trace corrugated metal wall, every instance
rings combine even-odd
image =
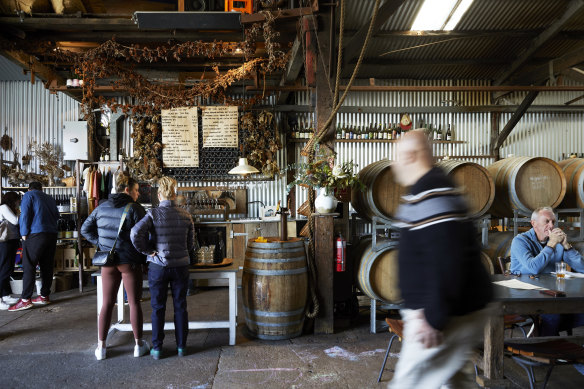
[[[376,107],[402,107],[405,113],[412,107],[436,107],[436,113],[410,114],[415,125],[421,121],[446,128],[448,124],[452,125],[455,140],[463,143],[436,143],[434,151],[437,156],[449,156],[462,158],[486,166],[494,161],[489,155],[491,113],[440,113],[440,107],[453,105],[466,106],[490,105],[490,94],[483,92],[466,93],[444,92],[351,92],[345,102],[345,106]],[[12,136],[18,152],[22,153],[30,141],[50,141],[61,146],[63,121],[78,120],[80,114],[79,103],[63,94],[51,95],[40,82],[33,85],[26,81],[1,81],[0,86],[0,129]],[[527,112],[501,149],[502,157],[508,154],[542,156],[557,160],[561,159],[563,153],[584,153],[584,113],[580,112]],[[352,143],[338,142],[337,147],[339,162],[352,160],[362,168],[382,158],[395,159],[395,143],[356,142]],[[244,186],[248,188],[248,201],[260,201],[267,205],[276,204],[278,200],[285,201],[286,178],[282,177],[271,181],[226,183],[220,182],[193,183],[189,182],[180,184],[184,186],[214,185],[231,187]],[[384,124],[399,122],[399,114],[365,113],[340,113],[337,118],[337,125],[367,125],[372,122]],[[560,105],[579,96],[577,92],[546,92],[539,95],[533,105]],[[447,81],[418,81],[416,85],[485,85],[487,82],[456,82]],[[124,125],[123,147],[131,151],[131,127],[127,119]],[[505,104],[519,104],[526,94],[516,93],[505,97],[501,102]],[[296,105],[310,105],[310,96],[308,92],[296,93]],[[296,188],[297,206],[306,200],[306,189]],[[389,85],[412,84],[412,81],[386,81],[376,80],[376,85]],[[277,156],[279,166],[283,168],[287,166],[286,152],[282,149]],[[248,217],[258,217],[259,203],[250,203]],[[280,135],[284,143],[283,114],[277,114],[276,119],[281,130]],[[300,151],[305,143],[294,143],[296,159],[300,160]],[[500,116],[501,129],[511,117],[510,112]],[[300,119],[309,122],[312,114],[298,114]],[[357,80],[356,85],[367,85],[369,80]],[[13,159],[12,153],[4,152],[4,159]],[[38,171],[35,160],[34,170]]]
[[[63,94],[51,94],[44,87],[43,83],[39,81],[33,85],[28,81],[0,81],[0,127],[2,134],[6,133],[13,138],[13,150],[19,154],[19,163],[23,154],[28,148],[28,144],[34,141],[42,143],[47,141],[55,145],[62,146],[62,134],[63,122],[79,120],[80,104],[73,99]],[[14,160],[14,154],[10,151],[2,151],[4,160]],[[39,172],[37,159],[33,158],[29,171]],[[3,177],[2,185],[7,186],[9,182]],[[73,163],[69,164],[73,168]]]

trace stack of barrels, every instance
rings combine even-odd
[[[521,215],[529,216],[534,209],[543,206],[566,208],[584,208],[584,159],[573,158],[557,163],[550,159],[541,157],[509,157],[494,163],[486,168],[475,163],[457,160],[445,160],[436,164],[450,176],[463,193],[469,206],[469,216],[477,218],[487,213],[497,217],[513,217],[516,209]],[[388,243],[376,248],[372,247],[370,237],[360,242],[356,255],[356,282],[360,289],[371,298],[393,303],[400,299],[397,283],[397,245]],[[395,182],[391,169],[392,162],[388,160],[380,160],[367,166],[360,171],[359,176],[367,188],[364,192],[353,191],[351,201],[353,207],[362,219],[369,221],[375,216],[382,222],[391,222],[405,189]],[[513,234],[509,232],[489,234],[489,245],[482,253],[482,262],[491,274],[498,268],[497,257],[509,255]]]

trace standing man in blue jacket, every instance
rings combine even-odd
[[[512,242],[511,249],[511,260],[510,269],[512,273],[531,274],[550,273],[555,271],[555,262],[564,261],[578,272],[584,273],[584,262],[580,253],[570,245],[564,232],[555,226],[556,218],[552,208],[548,207],[540,207],[533,211],[531,218],[532,229],[515,237]],[[558,336],[560,331],[584,325],[584,314],[540,314],[541,321],[540,336]]]
[[[36,305],[45,305],[50,303],[49,295],[53,277],[54,260],[57,238],[57,222],[59,218],[59,214],[54,198],[44,193],[40,182],[34,181],[29,184],[28,191],[24,196],[21,203],[21,213],[19,223],[22,240],[23,268],[23,289],[20,300],[16,304],[9,308],[9,312],[29,309]],[[42,279],[41,295],[31,300],[35,284],[36,265],[40,265],[41,281]]]

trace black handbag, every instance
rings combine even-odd
[[[117,256],[115,249],[118,238],[123,224],[125,220],[127,214],[132,203],[126,204],[126,206],[122,215],[116,238],[112,247],[109,251],[96,251],[92,260],[93,266],[110,266],[114,264]]]

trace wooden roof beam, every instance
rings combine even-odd
[[[530,91],[527,95],[514,113],[511,118],[507,123],[497,138],[494,148],[490,155],[499,155],[499,149],[515,127],[516,125],[531,105],[540,92],[538,91]]]
[[[34,83],[34,76],[38,77],[44,81],[45,88],[49,88],[50,84],[55,81],[61,85],[65,85],[65,79],[58,75],[56,71],[50,67],[42,63],[34,56],[25,53],[19,50],[5,50],[2,54],[6,57],[12,60],[18,64],[24,69],[31,72],[31,83]]]
[[[552,61],[551,73],[555,76],[567,70],[584,62],[584,44],[578,48]],[[546,81],[550,78],[550,66],[549,61],[543,64],[538,66],[529,72],[524,72],[510,80],[515,84],[520,85],[537,84]]]
[[[584,0],[571,0],[562,16],[554,22],[545,30],[535,38],[523,52],[513,61],[508,69],[500,76],[495,80],[494,85],[501,85],[507,81],[517,70],[531,58],[533,54],[560,31],[572,17],[583,9],[584,9]]]
[[[299,75],[303,65],[304,59],[300,39],[297,37],[294,42],[291,51],[290,59],[288,63],[285,71],[279,84],[281,86],[287,85],[295,82]],[[278,98],[277,104],[285,104],[291,92],[282,91]]]
[[[350,40],[346,40],[343,46],[344,52],[344,57],[343,64],[345,67],[351,63],[354,59],[358,57],[361,49],[365,41],[369,27],[369,23],[367,23],[361,27]],[[399,7],[403,4],[405,0],[386,0],[386,2],[379,8],[371,36],[373,37],[380,29],[383,24],[388,20],[390,16],[394,14]]]

